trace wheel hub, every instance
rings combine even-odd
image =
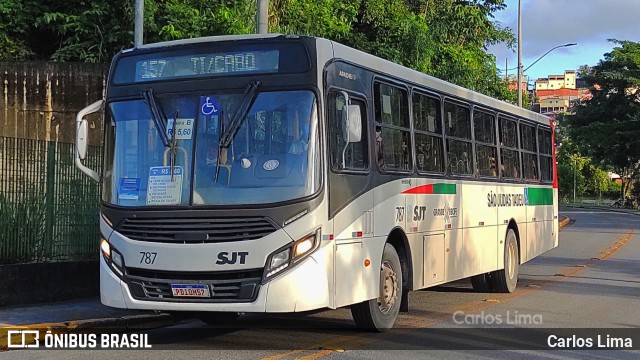
[[[383,314],[387,314],[392,309],[396,302],[399,286],[398,287],[397,275],[391,263],[387,261],[384,261],[381,266],[380,296],[378,300],[379,309]]]

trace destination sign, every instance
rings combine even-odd
[[[141,60],[136,62],[136,71],[135,82],[141,82],[155,80],[207,75],[208,76],[253,73],[269,73],[278,72],[279,62],[279,50],[265,50],[263,51],[249,51],[190,55],[166,57]]]

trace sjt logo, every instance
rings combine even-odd
[[[245,264],[246,260],[246,256],[248,255],[248,252],[231,252],[231,258],[229,258],[229,252],[220,252],[217,257],[218,259],[216,262],[217,265],[236,264],[239,259],[239,264]]]

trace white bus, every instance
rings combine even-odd
[[[149,44],[116,54],[110,69],[105,100],[94,103],[77,114],[77,166],[102,184],[100,282],[102,304],[118,308],[197,313],[204,322],[232,321],[241,313],[281,313],[350,306],[356,325],[379,331],[391,328],[399,311],[408,311],[408,292],[470,277],[475,290],[514,292],[519,265],[558,245],[557,194],[553,130],[548,118],[426,75],[326,39],[272,34],[213,37]],[[105,114],[104,141],[104,169],[101,175],[83,166],[88,128],[85,115],[103,109]]]

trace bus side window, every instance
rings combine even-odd
[[[332,169],[337,170],[366,170],[368,167],[368,135],[365,105],[363,101],[349,97],[350,105],[355,105],[359,107],[362,121],[360,141],[345,144],[341,121],[346,114],[344,114],[346,102],[343,96],[337,92],[331,92],[328,101],[329,140],[331,164]],[[343,159],[344,154],[344,168],[342,163]]]
[[[516,179],[520,178],[520,168],[521,164],[520,159],[520,154],[518,142],[517,126],[517,122],[512,119],[499,116],[501,156],[500,160],[502,177]]]
[[[538,159],[537,152],[536,127],[522,123],[521,124],[520,129],[523,167],[523,175],[524,179],[533,180],[538,180]]]
[[[378,82],[374,82],[374,104],[376,125],[376,129],[380,128],[381,141],[384,145],[377,148],[376,152],[381,151],[384,158],[378,161],[381,170],[388,171],[407,171],[412,170],[413,165],[412,160],[412,148],[411,139],[407,89]]]
[[[469,108],[463,105],[445,101],[444,109],[445,119],[445,133],[447,137],[448,164],[447,169],[450,174],[473,175],[472,156],[473,158],[471,136],[471,114]]]
[[[497,153],[495,129],[495,116],[486,112],[474,110],[473,119],[474,117],[474,129],[476,145],[475,149],[476,153],[476,161],[477,163],[476,170],[479,176],[488,177],[497,177],[497,166],[496,168]]]

